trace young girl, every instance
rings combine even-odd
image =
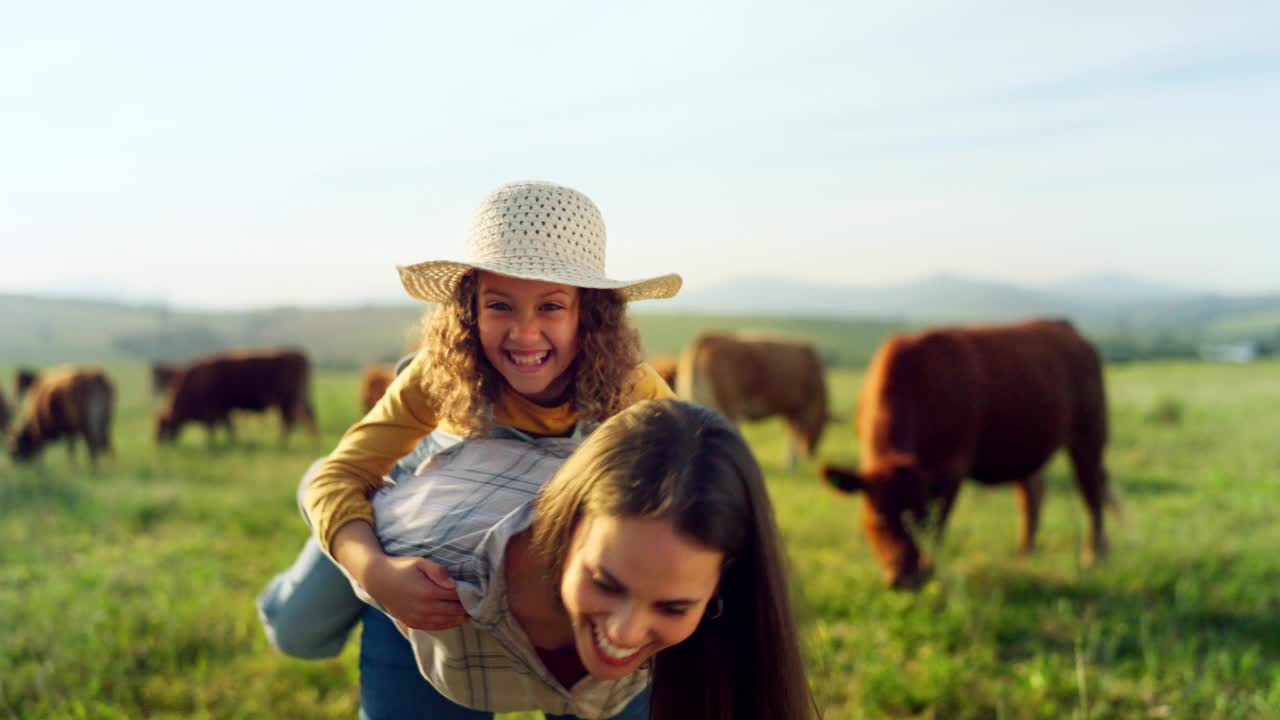
[[[556,438],[475,439],[439,454],[418,474],[375,496],[376,536],[389,550],[428,557],[451,567],[472,622],[451,629],[408,633],[419,668],[439,693],[413,710],[416,717],[492,717],[490,711],[551,710],[595,718],[617,712],[651,684],[649,717],[667,720],[805,720],[816,715],[803,672],[795,624],[790,610],[780,542],[761,472],[744,439],[726,418],[707,408],[672,399],[639,403],[609,419],[564,461],[574,442]]]
[[[454,626],[467,619],[447,570],[422,557],[387,556],[373,533],[369,495],[385,485],[384,476],[428,434],[436,450],[466,437],[483,436],[495,427],[510,427],[537,436],[583,435],[594,424],[641,400],[672,396],[670,389],[641,358],[638,335],[625,319],[626,301],[670,297],[681,287],[679,275],[667,275],[640,281],[614,281],[604,275],[605,231],[598,209],[584,194],[548,182],[506,184],[491,194],[474,214],[463,262],[435,261],[399,268],[402,281],[410,295],[440,304],[426,323],[422,350],[365,418],[348,431],[335,451],[315,469],[301,499],[320,546],[308,549],[288,572],[274,581],[259,603],[268,633],[285,650],[304,656],[329,655],[340,647],[354,611],[344,579],[323,561],[320,549],[337,561],[388,613],[409,627],[429,630]],[[404,652],[369,647],[391,627],[379,611],[366,612],[361,666],[376,662],[402,668],[413,659]],[[362,671],[362,704],[367,715],[371,700],[405,690],[373,685],[379,678]],[[315,633],[292,633],[287,629],[313,626],[321,628]]]

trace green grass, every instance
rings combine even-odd
[[[1061,459],[1052,464],[1039,552],[1028,561],[1015,558],[1016,512],[1012,491],[965,486],[937,556],[938,576],[917,594],[886,591],[861,534],[858,501],[820,488],[812,461],[786,471],[780,424],[768,421],[744,427],[766,471],[791,557],[812,685],[826,718],[1280,718],[1280,365],[1143,364],[1108,371],[1113,437],[1107,459],[1123,511],[1108,518],[1114,554],[1102,568],[1084,572],[1077,563],[1084,524],[1081,504]],[[336,660],[306,662],[281,657],[266,644],[252,602],[266,580],[289,563],[306,536],[292,496],[300,473],[356,418],[356,374],[320,372],[315,385],[323,437],[296,434],[281,449],[275,419],[243,418],[240,446],[207,448],[201,428],[189,427],[177,447],[158,451],[151,439],[151,401],[142,365],[110,366],[120,397],[114,434],[118,456],[95,474],[69,462],[62,447],[48,448],[39,464],[17,467],[0,457],[0,718],[354,718],[357,703],[355,642]],[[849,420],[857,374],[833,373],[834,406],[841,418],[822,440],[821,458],[852,462],[855,451]]]

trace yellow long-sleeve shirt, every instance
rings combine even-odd
[[[429,371],[424,353],[420,355],[395,378],[381,399],[363,419],[348,430],[337,447],[321,465],[305,493],[308,516],[325,551],[329,553],[332,538],[343,525],[358,520],[374,523],[369,495],[384,485],[384,477],[399,459],[413,450],[421,439],[438,427],[447,432],[462,435],[464,431],[438,419],[436,410],[423,392],[424,376]],[[571,403],[549,408],[537,405],[504,385],[493,411],[493,421],[537,435],[556,436],[570,433],[579,418]],[[631,376],[627,405],[649,399],[674,397],[674,393],[652,367],[642,363]]]

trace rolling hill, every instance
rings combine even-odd
[[[899,330],[947,322],[1005,321],[1033,316],[1070,317],[1114,359],[1194,356],[1203,344],[1250,341],[1271,352],[1280,347],[1280,294],[1239,297],[1168,287],[1121,275],[1092,276],[1042,289],[939,275],[908,283],[880,288],[817,286],[773,278],[741,278],[716,287],[688,290],[669,302],[638,305],[632,314],[650,354],[674,354],[702,329],[754,329],[811,337],[832,366],[861,366],[884,337]],[[0,360],[43,364],[129,359],[182,362],[199,353],[229,347],[292,345],[306,348],[322,367],[356,367],[375,360],[393,360],[415,344],[423,306],[416,304],[377,304],[322,308],[287,307],[234,311],[188,311],[152,304],[0,294]]]

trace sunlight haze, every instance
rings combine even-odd
[[[7,4],[0,19],[0,293],[59,293],[217,308],[404,300],[393,265],[459,257],[471,211],[489,190],[509,180],[546,179],[579,189],[598,202],[609,228],[609,275],[626,279],[676,271],[694,289],[761,274],[830,285],[890,285],[941,272],[1035,286],[1089,274],[1121,272],[1155,282],[1236,294],[1280,292],[1280,7],[1273,3],[752,3],[407,3],[64,3]]]

